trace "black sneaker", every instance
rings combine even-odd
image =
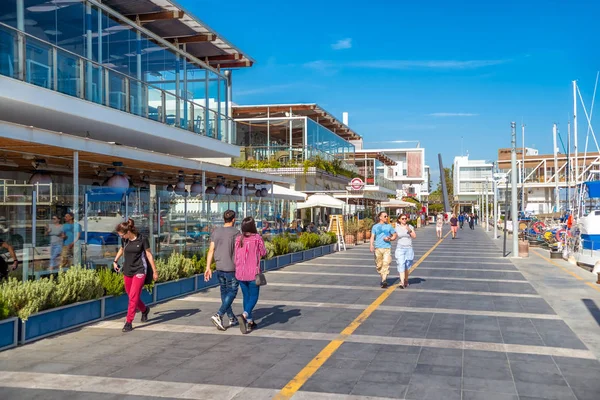
[[[387,288],[388,286],[388,285],[387,281],[382,281],[380,286],[382,287],[380,288]]]
[[[248,323],[249,329],[254,330],[257,328],[257,323],[253,321],[252,321]]]
[[[229,328],[240,325],[239,324],[239,320],[235,317],[231,318],[229,318],[229,323],[227,327],[228,328]]]
[[[211,317],[211,322],[216,326],[218,330],[225,331],[225,328],[222,323],[222,317],[218,314],[216,314]]]
[[[122,332],[129,332],[133,330],[132,323],[127,322],[122,329]]]
[[[248,322],[243,313],[241,316],[240,314],[240,325],[239,323],[241,333],[243,334],[247,334],[249,331]]]
[[[148,320],[148,316],[150,311],[150,307],[148,306],[146,306],[146,310],[142,313],[141,320],[141,322],[147,322]]]

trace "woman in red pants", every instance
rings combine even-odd
[[[125,289],[129,297],[129,301],[126,322],[122,330],[124,332],[128,332],[133,329],[132,325],[137,309],[142,313],[141,322],[147,322],[150,308],[143,303],[140,297],[145,281],[146,273],[152,273],[155,281],[158,279],[158,274],[150,248],[148,238],[139,234],[132,219],[128,219],[128,221],[120,223],[115,230],[122,240],[122,246],[119,250],[113,262],[113,268],[119,272],[118,261],[123,254],[126,257],[122,268],[123,272]],[[150,266],[152,271],[148,270]]]

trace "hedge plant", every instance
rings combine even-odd
[[[107,296],[117,296],[121,295],[125,293],[124,282],[122,274],[116,273],[112,269],[106,268],[101,269],[97,270],[97,274],[104,289],[104,294]]]
[[[53,277],[33,281],[29,281],[23,282],[13,278],[3,282],[0,286],[0,295],[3,299],[9,311],[9,316],[17,316],[23,320],[27,320],[30,315],[48,309],[61,305],[54,302],[57,297],[53,295],[56,288],[56,284]]]
[[[55,298],[54,303],[58,305],[65,305],[95,299],[102,297],[104,293],[104,289],[98,275],[95,270],[85,269],[80,266],[74,266],[65,271],[59,273],[54,294]]]
[[[8,318],[10,315],[10,311],[7,304],[6,303],[3,299],[4,298],[0,297],[0,320],[2,320]]]

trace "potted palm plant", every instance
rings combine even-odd
[[[356,222],[351,220],[346,222],[345,233],[345,240],[346,244],[356,244],[356,237],[358,230],[358,226]]]

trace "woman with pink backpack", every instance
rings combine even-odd
[[[260,259],[266,255],[266,249],[262,237],[258,234],[255,221],[252,217],[245,217],[241,223],[241,235],[238,236],[235,243],[235,255],[234,259],[236,269],[235,274],[241,288],[243,295],[243,307],[244,311],[240,317],[240,329],[243,334],[251,332],[258,325],[253,321],[252,312],[257,303],[259,296],[260,286],[266,284],[264,277],[260,270]]]

